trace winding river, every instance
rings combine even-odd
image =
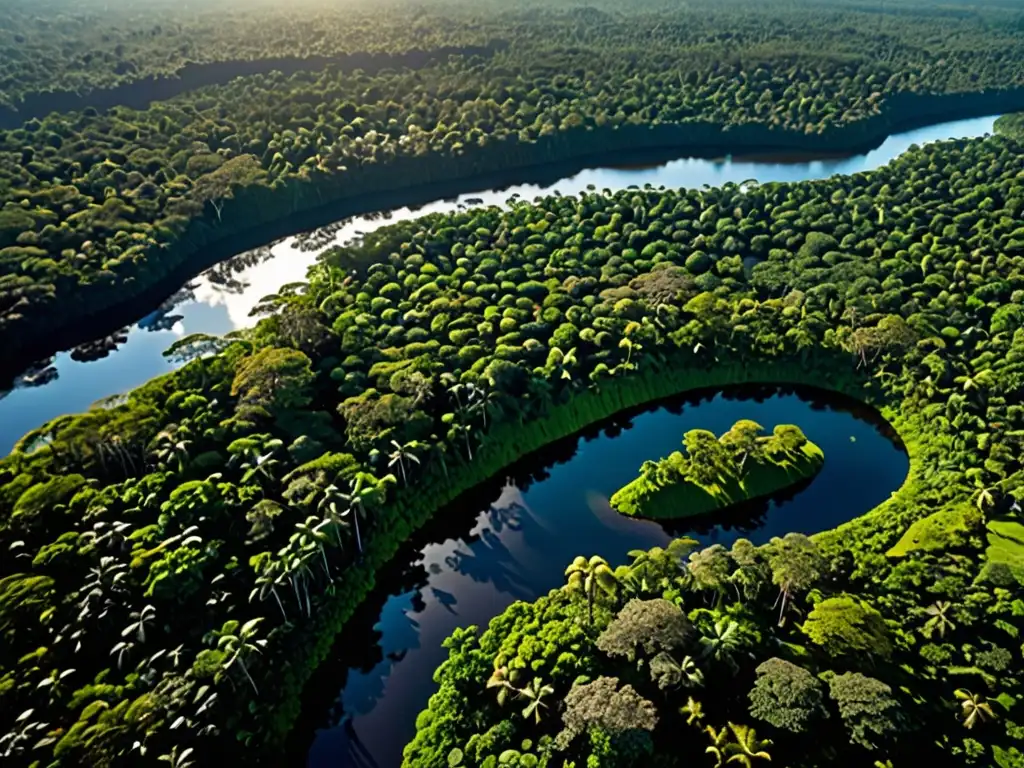
[[[431,673],[448,655],[440,644],[457,626],[482,625],[514,601],[534,599],[564,582],[563,571],[575,555],[602,554],[613,566],[626,562],[629,549],[663,545],[677,535],[693,535],[704,543],[729,545],[742,535],[759,544],[793,530],[810,534],[835,527],[883,502],[905,479],[909,461],[889,427],[873,411],[851,401],[816,390],[747,387],[693,394],[638,413],[625,414],[523,460],[507,474],[439,512],[378,576],[378,586],[359,610],[306,690],[303,715],[294,733],[290,765],[301,764],[303,751],[309,768],[393,768],[400,765],[403,746],[415,735],[415,719],[435,689]],[[678,449],[684,431],[700,427],[722,433],[740,418],[752,418],[769,429],[779,423],[797,423],[823,450],[827,459],[818,477],[783,497],[704,521],[691,519],[674,528],[621,516],[608,507],[608,496],[634,477],[643,459],[656,459]]]
[[[874,150],[857,156],[820,158],[767,156],[758,158],[682,159],[655,166],[623,168],[604,167],[585,170],[546,186],[526,184],[503,189],[468,192],[455,199],[437,200],[414,209],[402,208],[349,219],[325,229],[300,249],[296,246],[305,238],[292,238],[231,258],[189,282],[164,304],[108,339],[96,339],[105,356],[84,362],[82,352],[63,352],[41,364],[17,381],[13,390],[0,394],[0,455],[6,455],[24,433],[59,415],[83,411],[96,402],[128,390],[173,367],[161,354],[176,339],[195,332],[222,334],[251,324],[249,313],[262,297],[276,291],[282,284],[302,280],[319,250],[394,220],[479,204],[501,204],[514,194],[526,199],[556,191],[566,194],[581,192],[588,187],[618,189],[641,184],[695,187],[756,179],[760,181],[797,181],[870,170],[887,162],[915,144],[951,138],[976,137],[992,132],[995,116],[937,124],[893,135]]]

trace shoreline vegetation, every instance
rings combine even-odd
[[[657,461],[644,461],[638,477],[612,495],[610,505],[622,514],[658,520],[698,516],[726,509],[742,503],[770,497],[814,478],[824,465],[824,453],[794,425],[776,425],[771,436],[763,436],[763,426],[749,420],[741,420],[719,438],[705,430],[689,430],[682,439],[687,454],[677,451]]]
[[[854,153],[876,148],[891,134],[937,122],[981,116],[1004,110],[1024,109],[1024,87],[954,94],[896,94],[882,103],[882,113],[818,133],[777,130],[753,123],[730,127],[698,122],[690,125],[626,125],[600,131],[588,126],[533,140],[527,144],[502,141],[503,146],[463,150],[458,158],[449,158],[438,178],[436,157],[396,157],[386,166],[365,166],[337,174],[314,173],[272,192],[257,175],[252,186],[241,186],[226,176],[220,200],[207,201],[172,240],[135,254],[128,272],[121,270],[118,280],[94,282],[89,289],[60,297],[60,305],[76,310],[69,316],[66,309],[35,314],[28,303],[20,315],[0,316],[0,337],[5,347],[5,359],[0,365],[0,380],[14,378],[38,360],[112,333],[158,305],[192,277],[239,253],[355,215],[457,195],[474,189],[530,182],[535,171],[538,179],[551,177],[552,166],[570,172],[600,164],[604,160],[623,161],[622,152],[652,154],[665,162],[678,156],[715,157],[725,152],[736,154],[797,150],[814,153]],[[430,179],[409,184],[408,179]]]

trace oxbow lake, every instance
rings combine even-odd
[[[345,629],[305,692],[304,713],[294,733],[289,765],[305,764],[311,768],[394,768],[400,765],[403,746],[415,735],[415,719],[434,691],[433,671],[448,655],[440,643],[457,627],[485,625],[515,600],[531,600],[564,583],[564,569],[575,556],[601,554],[613,567],[628,561],[628,550],[662,545],[680,535],[692,535],[706,545],[747,537],[757,545],[792,531],[813,534],[857,517],[887,499],[904,481],[910,462],[888,425],[864,405],[816,390],[744,387],[691,394],[643,411],[620,416],[523,459],[504,476],[485,484],[438,514],[378,575],[377,587]],[[779,423],[795,423],[825,451],[825,464],[813,481],[775,500],[750,504],[734,513],[680,522],[673,526],[623,517],[607,506],[610,494],[635,477],[642,462],[679,450],[683,432],[696,428],[724,432],[740,418],[751,418],[770,430]]]
[[[671,187],[696,187],[755,179],[761,182],[814,179],[875,169],[907,150],[911,145],[952,138],[980,137],[992,131],[996,116],[942,123],[894,135],[873,151],[856,156],[815,159],[799,158],[792,154],[745,159],[738,157],[714,160],[686,158],[647,168],[590,168],[546,186],[527,184],[500,189],[468,192],[454,199],[437,200],[414,209],[402,208],[351,218],[328,229],[334,234],[313,250],[298,250],[295,237],[229,259],[184,285],[169,300],[119,333],[115,349],[101,359],[81,363],[67,351],[39,364],[32,377],[20,380],[12,391],[0,395],[0,455],[6,455],[23,434],[60,415],[84,411],[96,402],[127,391],[174,367],[161,354],[173,341],[193,333],[223,334],[252,324],[249,313],[262,297],[276,292],[283,284],[303,280],[318,251],[397,220],[474,205],[504,204],[513,194],[527,200],[554,192],[573,195],[591,186],[616,190],[643,184]]]

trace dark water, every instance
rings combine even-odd
[[[21,435],[62,414],[81,412],[102,399],[129,390],[174,367],[161,354],[170,344],[191,333],[223,334],[253,324],[248,312],[264,297],[290,282],[301,281],[320,250],[396,220],[474,205],[504,204],[514,194],[525,200],[557,191],[566,194],[578,193],[590,187],[613,190],[647,184],[689,188],[755,179],[762,182],[814,179],[875,169],[901,154],[912,145],[952,138],[983,136],[993,130],[994,116],[937,124],[891,136],[874,151],[849,157],[799,158],[790,153],[756,158],[727,158],[716,160],[686,158],[646,168],[590,168],[545,186],[523,184],[503,189],[469,192],[454,199],[438,200],[416,208],[400,208],[338,222],[312,250],[296,249],[296,237],[236,256],[190,281],[175,296],[110,339],[100,340],[110,353],[85,363],[77,352],[64,352],[41,362],[33,376],[23,377],[9,393],[0,392],[0,455],[6,455]]]
[[[402,749],[415,733],[415,719],[435,689],[431,673],[447,655],[440,643],[457,627],[485,624],[514,600],[531,600],[562,584],[564,569],[575,555],[601,554],[614,566],[627,561],[627,550],[665,544],[671,537],[688,533],[707,543],[729,544],[742,535],[758,544],[791,531],[812,533],[832,528],[877,506],[903,483],[909,462],[890,429],[873,411],[843,398],[813,390],[738,388],[676,400],[652,410],[621,416],[582,435],[556,444],[513,467],[507,480],[486,484],[438,515],[380,574],[377,591],[364,603],[309,686],[302,719],[295,731],[291,764],[300,764],[305,751],[310,768],[393,767],[400,765]],[[757,505],[725,520],[687,521],[671,531],[656,523],[625,518],[608,508],[607,497],[635,476],[642,462],[678,450],[683,432],[698,427],[721,433],[742,417],[753,419],[769,429],[780,423],[795,423],[824,450],[826,461],[818,477],[789,497]]]

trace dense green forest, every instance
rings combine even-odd
[[[815,182],[557,196],[400,222],[325,252],[305,283],[289,285],[264,301],[259,326],[227,338],[188,336],[167,352],[187,365],[87,414],[61,418],[28,435],[0,466],[0,568],[0,702],[7,759],[74,765],[138,764],[164,756],[207,761],[222,753],[271,762],[297,711],[302,686],[398,544],[448,501],[525,453],[622,409],[693,387],[746,382],[800,381],[846,392],[876,406],[897,429],[911,455],[911,475],[890,502],[816,541],[823,574],[786,600],[805,615],[818,596],[862,603],[881,614],[896,665],[907,674],[888,683],[915,730],[898,742],[963,761],[969,755],[1019,766],[1020,715],[1012,693],[1019,688],[1024,477],[1019,459],[1024,438],[1024,231],[1023,144],[1001,137],[918,147],[876,172]],[[530,728],[517,721],[518,706],[500,710],[472,699],[479,716],[466,719],[447,703],[482,693],[487,679],[463,675],[452,665],[408,760],[431,767],[495,723],[495,740],[469,755],[483,764],[492,750],[519,749]],[[783,652],[768,640],[767,607],[727,593],[708,608],[760,632],[759,662]],[[543,733],[556,729],[575,669],[556,674]],[[938,602],[956,629],[948,637],[920,635],[928,607]],[[814,672],[826,670],[819,654],[794,634],[805,617],[795,611],[779,640],[807,647]],[[954,719],[961,688],[987,707],[965,728]],[[595,622],[572,631],[595,641],[610,604],[595,599]],[[736,710],[707,700],[717,730]],[[568,625],[581,618],[578,605],[555,597]],[[884,763],[890,740],[875,748]],[[606,765],[631,764],[621,754]]]
[[[879,409],[908,448],[911,474],[889,501],[831,532],[698,550],[686,539],[615,568],[584,553],[567,567],[565,588],[503,613],[486,632],[458,631],[405,761],[410,766],[642,766],[773,762],[789,766],[942,764],[1022,768],[1024,654],[1024,141],[1012,117],[990,138],[918,146],[875,172],[812,182],[556,195],[398,222],[323,253],[307,278],[263,299],[256,327],[224,337],[189,335],[166,352],[181,368],[81,414],[60,417],[25,436],[0,466],[0,749],[4,766],[277,765],[304,687],[398,545],[450,502],[525,454],[622,410],[690,389],[744,383],[801,383],[845,393]],[[787,144],[815,148],[862,143],[901,120],[1018,99],[1024,73],[1020,7],[815,2],[770,7],[740,2],[617,5],[387,4],[329,10],[261,3],[244,13],[230,3],[125,5],[113,24],[97,2],[2,3],[14,22],[0,32],[6,98],[50,87],[107,87],[197,61],[491,44],[487,54],[371,73],[338,69],[245,77],[138,109],[55,114],[0,135],[0,340],[5,354],[158,281],[192,255],[274,218],[348,197],[631,146]]]
[[[679,450],[657,461],[644,461],[638,477],[617,491],[610,499],[611,507],[624,514],[659,519],[669,519],[701,515],[733,506],[746,501],[773,496],[815,476],[822,467],[824,455],[820,447],[808,440],[799,427],[792,425],[777,425],[770,436],[764,436],[762,426],[750,420],[740,420],[719,437],[706,430],[691,430],[683,436],[685,455]]]
[[[477,46],[481,53],[370,71],[328,65],[306,72],[258,74],[191,91],[141,110],[124,107],[49,115],[0,134],[0,341],[11,359],[39,352],[60,332],[151,288],[194,261],[200,266],[238,251],[238,236],[265,224],[267,239],[287,233],[293,213],[323,207],[325,223],[346,212],[330,202],[355,205],[371,191],[399,191],[427,183],[452,182],[522,167],[645,147],[850,149],[877,142],[898,124],[1024,106],[1024,13],[1011,6],[928,8],[908,1],[869,9],[850,1],[767,6],[734,0],[681,7],[657,2],[580,8],[551,4],[502,8],[500,4],[396,4],[327,8],[262,4],[251,10],[218,1],[202,11],[183,11],[177,4],[127,5],[114,24],[99,4],[51,2],[6,5],[16,23],[0,32],[1,63],[10,69],[0,88],[13,103],[20,90],[102,86],[203,61]]]

